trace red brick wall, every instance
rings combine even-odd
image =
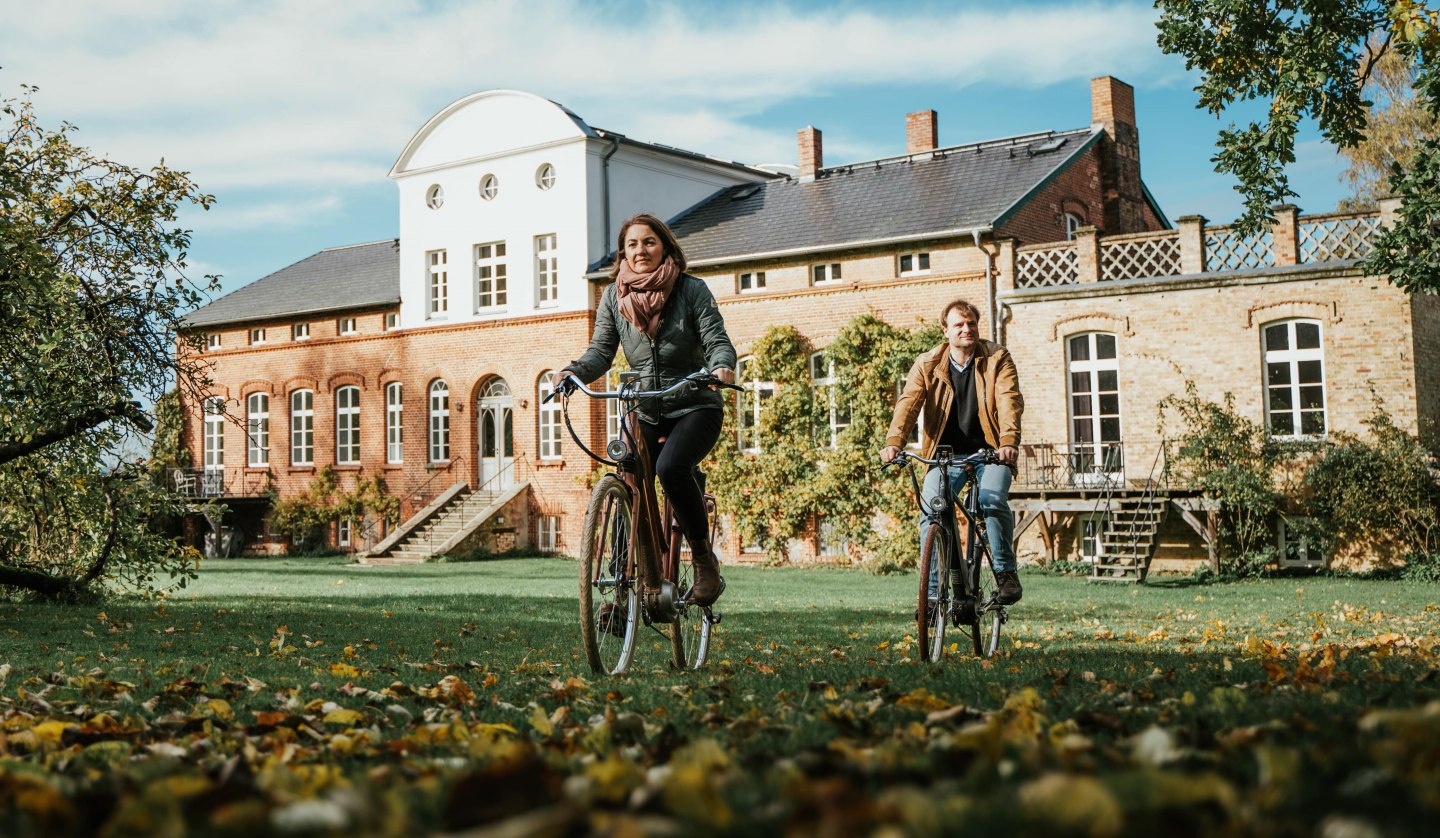
[[[1103,224],[1104,209],[1100,185],[1099,145],[1095,143],[1020,209],[996,229],[996,237],[1010,236],[1018,239],[1021,245],[1066,240],[1064,213],[1069,212],[1080,217],[1084,226],[1099,226]]]

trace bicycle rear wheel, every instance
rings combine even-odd
[[[978,569],[972,567],[970,579],[975,580],[974,588],[976,596],[975,620],[969,626],[975,653],[980,657],[991,658],[997,651],[1002,628],[1005,618],[1004,609],[996,601],[998,586],[992,566],[988,544],[976,534],[970,537],[970,551],[971,561],[979,564]]]
[[[942,526],[934,525],[929,528],[922,545],[917,616],[918,630],[917,639],[924,659],[936,664],[944,659],[944,642],[950,604],[949,586],[950,570],[954,555],[951,534]],[[937,573],[938,583],[935,598],[929,597],[929,582],[933,567]]]
[[[582,644],[592,671],[617,675],[625,672],[633,656],[639,619],[638,584],[630,551],[632,524],[631,493],[622,480],[614,474],[606,474],[595,487],[584,520],[581,550],[579,603]]]
[[[700,670],[704,665],[708,656],[712,630],[712,626],[707,609],[691,604],[687,604],[680,608],[671,627],[673,663],[678,670]],[[678,591],[684,592],[687,597],[693,582],[693,564],[677,555],[677,569],[675,581]]]

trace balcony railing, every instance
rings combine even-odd
[[[1126,477],[1124,444],[1120,442],[1106,443],[1057,443],[1041,442],[1022,445],[1018,465],[1018,474],[1013,484],[1015,488],[1037,490],[1096,490],[1120,488],[1125,485]]]
[[[217,498],[258,497],[267,493],[271,485],[271,477],[268,471],[250,469],[238,467],[214,467],[193,469],[174,469],[172,475],[174,490],[183,496],[194,498]]]

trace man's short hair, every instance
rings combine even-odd
[[[964,299],[958,299],[947,304],[943,310],[940,320],[942,328],[946,327],[948,323],[948,316],[952,310],[959,309],[971,319],[978,323],[980,319],[980,312],[978,308]]]

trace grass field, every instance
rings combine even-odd
[[[668,670],[668,639],[649,633],[625,678],[591,676],[578,646],[573,561],[519,558],[472,564],[361,568],[334,559],[208,562],[196,583],[161,600],[118,600],[87,606],[0,604],[0,834],[314,833],[399,835],[491,824],[512,834],[605,830],[664,833],[687,824],[712,831],[864,833],[890,825],[917,835],[993,830],[1108,835],[1165,829],[1176,833],[1423,834],[1440,810],[1440,593],[1428,585],[1313,577],[1203,586],[1104,586],[1073,578],[1030,573],[996,661],[979,661],[961,651],[942,666],[920,665],[912,637],[916,577],[833,570],[731,568],[710,669],[695,675]]]

